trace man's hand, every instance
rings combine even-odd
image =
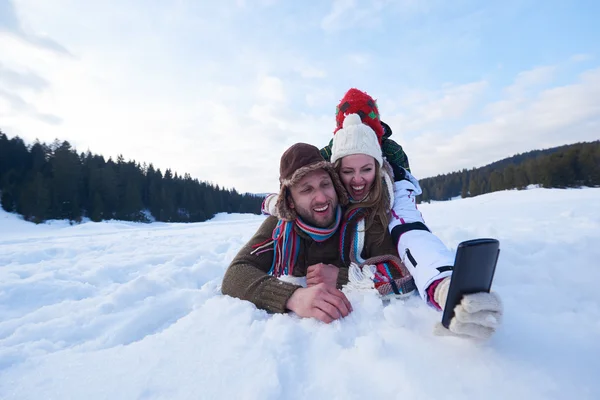
[[[314,286],[318,284],[323,283],[332,288],[336,288],[339,268],[330,264],[326,264],[320,263],[308,267],[307,270],[306,281],[308,287]]]
[[[332,288],[323,283],[307,288],[300,288],[295,291],[286,303],[286,308],[294,312],[299,316],[305,318],[315,318],[323,322],[328,323],[346,316],[353,310],[349,301],[341,291],[335,288]]]

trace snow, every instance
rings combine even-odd
[[[560,190],[539,188],[523,191],[504,191],[461,200],[419,205],[428,224],[454,250],[460,241],[480,237],[498,237],[502,248],[494,286],[505,302],[505,323],[489,342],[481,344],[458,338],[433,336],[432,327],[442,316],[415,296],[383,305],[374,295],[351,295],[354,311],[348,318],[328,325],[290,315],[269,315],[249,303],[220,295],[220,281],[230,261],[263,221],[263,216],[220,214],[208,222],[189,224],[110,222],[70,225],[63,220],[35,226],[0,210],[0,399],[195,399],[199,398],[290,399],[320,398],[521,399],[600,399],[600,289],[600,245],[600,189]]]

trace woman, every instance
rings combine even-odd
[[[399,149],[393,159],[395,164],[391,165],[384,161],[381,144],[390,141],[380,120],[376,101],[366,93],[353,88],[346,93],[336,108],[336,128],[330,149],[324,148],[321,152],[322,156],[329,154],[353,203],[347,213],[358,208],[367,209],[364,229],[369,229],[375,219],[388,226],[403,262],[413,276],[419,293],[424,300],[439,310],[444,305],[436,301],[435,291],[442,281],[451,275],[454,256],[439,239],[429,231],[416,207],[415,197],[422,193],[417,180],[407,171],[408,161],[406,157],[397,157],[398,152],[404,154],[401,147],[394,143]],[[448,279],[442,288],[447,287]],[[394,148],[388,144],[385,148]]]
[[[378,138],[374,131],[368,126],[363,124],[359,114],[349,114],[345,118],[341,129],[337,131],[332,144],[331,160],[348,194],[350,203],[345,212],[345,221],[352,227],[350,233],[344,233],[344,237],[348,236],[354,245],[350,260],[342,260],[349,268],[349,288],[361,288],[375,286],[383,297],[404,295],[410,292],[404,285],[406,277],[406,267],[400,262],[392,266],[362,259],[360,244],[364,242],[364,231],[375,229],[381,232],[379,241],[391,240],[387,230],[393,198],[392,174],[391,167],[383,158]],[[398,256],[397,251],[390,256]]]
[[[393,196],[393,173],[391,167],[383,158],[378,139],[374,131],[368,126],[363,124],[359,114],[350,114],[344,119],[343,128],[337,131],[332,144],[331,160],[348,194],[351,205],[347,208],[346,215],[350,215],[357,209],[365,209],[365,228],[369,229],[375,221],[384,225],[388,225],[391,207],[394,201]]]

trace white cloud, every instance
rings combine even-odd
[[[510,105],[511,100],[506,100],[505,110],[498,108],[492,119],[481,123],[466,125],[455,130],[450,129],[426,132],[405,143],[414,172],[421,177],[429,176],[461,169],[479,166],[519,153],[535,149],[546,148],[581,141],[589,141],[598,140],[599,135],[596,127],[600,121],[600,69],[594,69],[581,74],[579,81],[573,84],[541,90],[531,102]]]
[[[355,66],[363,68],[368,66],[371,62],[372,58],[369,54],[365,53],[349,53],[346,57],[349,62],[351,63]]]
[[[260,98],[270,101],[280,102],[284,102],[286,99],[285,91],[282,82],[279,78],[270,76],[265,76],[260,79],[258,87],[258,94]]]
[[[0,87],[15,89],[20,88],[26,88],[38,92],[44,89],[48,86],[48,82],[33,72],[25,69],[23,72],[19,72],[6,67],[0,62],[0,75],[3,79],[0,82]]]
[[[449,85],[442,90],[440,98],[434,100],[417,108],[417,112],[424,118],[430,121],[462,117],[466,111],[470,109],[474,103],[482,93],[488,86],[487,82],[481,81],[457,86]]]
[[[326,31],[341,29],[344,22],[348,22],[347,14],[355,11],[356,5],[356,0],[334,0],[329,14],[322,19],[321,26]]]
[[[393,2],[387,1],[375,0],[366,2],[366,1],[359,2],[355,0],[333,0],[330,12],[321,21],[321,28],[327,32],[337,32],[350,29],[368,29],[380,27],[382,23],[382,13],[385,7]]]
[[[464,116],[478,101],[488,86],[487,81],[479,81],[461,85],[446,85],[438,91],[410,91],[396,104],[392,103],[380,104],[380,109],[382,113],[382,119],[392,125],[392,130],[396,126],[401,127],[401,131],[418,131],[429,128],[434,124],[446,121],[456,120]]]
[[[516,78],[514,84],[505,89],[509,96],[516,97],[522,96],[529,89],[550,83],[556,72],[557,68],[554,66],[542,66],[530,70],[519,73]]]
[[[333,0],[330,10],[326,16],[321,19],[321,28],[328,33],[337,33],[346,30],[380,29],[384,24],[385,17],[391,16],[394,23],[403,22],[412,16],[426,14],[430,12],[434,9],[439,9],[443,8],[444,3],[438,0],[363,0],[359,1],[355,0]]]
[[[333,110],[334,105],[339,101],[333,88],[331,87],[326,87],[321,86],[317,87],[308,88],[305,96],[306,102],[309,107],[313,108],[318,107],[329,108]]]
[[[304,78],[324,78],[328,75],[327,74],[325,70],[314,67],[315,66],[303,65],[305,66],[300,66],[295,69],[300,73],[300,75]]]
[[[571,57],[570,60],[571,61],[576,63],[588,61],[593,59],[594,58],[593,55],[589,54],[576,54]]]
[[[499,121],[505,119],[510,115],[517,113],[524,107],[528,105],[534,95],[538,94],[540,87],[545,86],[551,83],[558,70],[557,66],[542,66],[526,71],[520,72],[515,78],[513,84],[504,89],[504,98],[495,102],[485,105],[484,115],[495,118]]]

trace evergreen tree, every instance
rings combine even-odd
[[[578,164],[580,165],[581,177],[581,184],[588,186],[596,186],[600,185],[600,145],[595,147],[587,146],[581,149],[578,158]]]
[[[476,196],[480,194],[480,190],[481,188],[480,183],[474,174],[472,174],[470,179],[469,186],[469,195],[472,197]]]
[[[461,175],[461,197],[464,198],[468,197],[469,193],[469,174],[467,170],[463,168]]]
[[[119,200],[117,177],[116,166],[110,157],[106,164],[101,171],[101,185],[102,203],[104,207],[104,219],[116,218],[118,210]]]
[[[98,191],[95,191],[94,194],[92,206],[90,213],[90,219],[95,222],[99,222],[103,220],[104,216],[104,205],[102,201],[102,197]]]
[[[15,210],[16,204],[15,199],[14,199],[11,191],[5,189],[4,191],[3,189],[2,195],[0,199],[0,203],[5,211],[11,212]]]
[[[526,172],[525,167],[521,165],[517,167],[515,167],[514,174],[514,186],[518,189],[523,189],[527,187],[529,183]]]
[[[497,191],[503,190],[505,187],[503,176],[500,172],[496,171],[493,171],[490,176],[490,189],[492,192]]]
[[[25,219],[37,223],[43,222],[48,216],[51,202],[50,195],[50,191],[48,188],[48,182],[43,176],[41,172],[37,172],[33,180],[29,181],[22,185],[19,201],[15,210],[19,213],[22,214]]]
[[[81,176],[80,160],[76,152],[72,150],[70,145],[66,140],[54,150],[50,160],[52,175],[52,192],[51,215],[54,218],[74,220],[79,221],[82,215],[79,203],[79,188]]]
[[[506,189],[516,188],[515,173],[515,168],[514,164],[510,164],[504,169],[503,174],[503,188]]]

